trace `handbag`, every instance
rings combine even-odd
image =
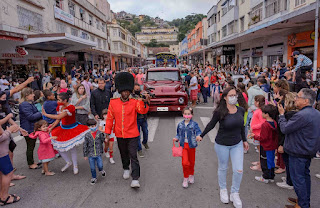
[[[174,142],[173,140],[172,155],[174,157],[182,157],[182,155],[183,147],[180,146],[180,142],[179,145],[179,147],[176,147],[174,143]]]

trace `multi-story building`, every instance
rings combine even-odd
[[[133,35],[127,30],[118,25],[115,19],[112,22],[112,24],[108,24],[108,28],[110,33],[111,41],[112,61],[112,65],[111,65],[113,70],[119,70],[124,69],[128,67],[139,65],[138,63],[140,62],[141,50],[139,43]]]
[[[63,74],[66,69],[70,70],[72,64],[81,65],[86,69],[96,66],[108,65],[108,56],[106,55],[109,51],[107,31],[106,25],[110,20],[111,15],[109,3],[105,0],[38,0],[7,0],[5,1],[0,1],[0,6],[3,10],[0,14],[0,47],[1,51],[0,62],[1,71],[8,70],[25,71],[25,75],[29,71],[37,68],[43,71],[49,70],[55,74]]]
[[[220,0],[217,4],[212,7],[208,13],[208,44],[207,51],[210,51],[211,55],[206,57],[211,59],[216,64],[226,64],[247,65],[254,66],[254,65],[271,67],[275,61],[280,60],[290,65],[294,64],[291,56],[292,50],[299,50],[311,58],[313,58],[314,37],[314,20],[315,16],[316,0],[234,0]],[[320,58],[320,52],[317,57]]]
[[[179,55],[181,60],[186,61],[187,61],[188,53],[188,39],[186,36],[179,44]]]
[[[172,44],[178,44],[178,29],[175,27],[142,27],[141,32],[135,34],[136,37],[138,41],[144,44],[148,43],[153,39],[157,40],[158,43],[163,43],[171,45]]]
[[[187,35],[188,43],[188,49],[189,63],[204,63],[205,61],[203,54],[207,44],[207,31],[208,25],[207,18],[203,18],[202,20],[198,22],[194,29]]]
[[[178,58],[179,56],[179,45],[170,45],[169,47],[170,53],[172,53],[176,55]]]

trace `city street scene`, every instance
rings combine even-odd
[[[0,0],[0,206],[19,208],[211,208],[320,208],[320,93],[319,0],[157,0]]]

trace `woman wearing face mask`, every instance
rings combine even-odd
[[[74,92],[71,98],[71,104],[75,106],[76,110],[76,121],[84,125],[87,125],[88,117],[88,115],[90,111],[90,99],[86,94],[85,88],[84,85],[80,84],[76,89],[75,94]]]
[[[34,103],[34,98],[35,96],[33,90],[30,88],[24,88],[21,93],[21,98],[19,108],[20,126],[24,129],[30,134],[34,131],[34,124],[38,121],[42,119],[42,115],[41,114],[37,109]],[[41,167],[37,165],[34,161],[33,153],[35,148],[36,140],[29,138],[29,136],[25,136],[25,138],[27,145],[27,150],[26,152],[28,165],[30,169],[37,169],[41,168]]]
[[[192,120],[193,112],[192,108],[187,107],[182,111],[184,119],[184,120],[179,123],[177,129],[177,134],[175,138],[173,138],[173,141],[179,142],[181,147],[183,147],[182,158],[182,163],[184,179],[182,185],[184,188],[188,188],[188,183],[193,184],[194,182],[194,176],[195,156],[195,152],[197,145],[196,136],[198,136],[201,134],[201,130],[196,122]]]
[[[70,105],[69,102],[70,95],[67,93],[60,93],[58,96],[58,105],[57,109],[58,115],[47,114],[43,108],[42,111],[43,115],[49,118],[56,120],[50,128],[51,136],[58,138],[52,142],[54,149],[58,150],[63,159],[66,161],[66,165],[60,170],[64,172],[73,164],[73,170],[74,174],[78,174],[77,155],[76,146],[82,144],[84,141],[85,134],[90,131],[87,126],[79,124],[76,120],[75,113],[76,109],[74,105]],[[61,124],[58,128],[53,129],[60,121],[61,119]],[[69,151],[71,153],[72,163],[69,156],[69,155]]]
[[[239,194],[240,185],[242,180],[243,170],[243,162],[244,150],[248,151],[249,146],[246,140],[244,124],[244,118],[245,110],[241,107],[236,106],[238,102],[236,88],[230,87],[224,90],[222,94],[221,100],[217,108],[214,112],[212,118],[201,135],[197,137],[197,141],[201,141],[204,136],[211,130],[213,129],[218,122],[220,123],[218,133],[215,140],[215,149],[218,159],[218,177],[220,189],[220,199],[222,203],[228,203],[229,199],[226,181],[229,157],[231,157],[233,172],[230,200],[236,208],[242,208],[242,203]]]

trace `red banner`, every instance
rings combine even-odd
[[[64,57],[50,57],[50,61],[51,59],[50,64],[53,65],[65,65],[66,63],[66,58]]]

